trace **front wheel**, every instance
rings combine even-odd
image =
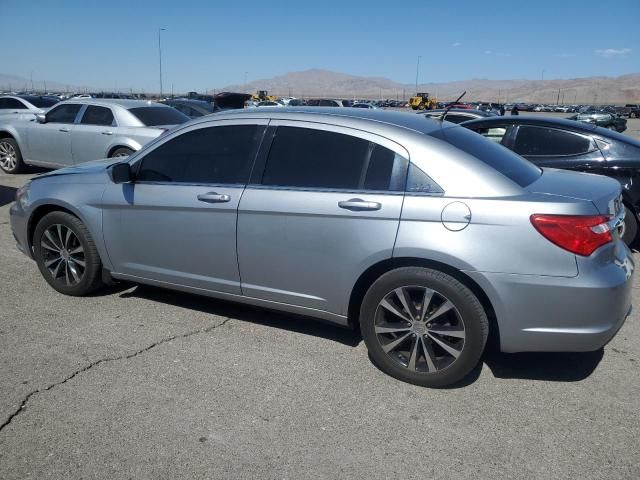
[[[44,216],[37,225],[33,237],[33,244],[34,254],[39,270],[49,285],[59,292],[70,296],[85,296],[103,285],[101,277],[102,265],[98,252],[89,232],[83,223],[76,217],[65,212],[53,212]]]
[[[485,311],[476,297],[467,287],[451,276],[439,271],[425,268],[406,267],[393,270],[381,276],[370,288],[364,297],[360,317],[360,326],[365,343],[375,364],[386,373],[405,382],[427,387],[444,387],[460,381],[476,367],[483,353],[488,334],[488,321]]]
[[[24,169],[24,165],[20,149],[16,141],[12,138],[2,138],[0,141],[0,169],[6,173],[13,174],[19,173]]]

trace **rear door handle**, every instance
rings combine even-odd
[[[111,131],[102,131],[101,133],[104,135],[113,135],[113,132]]]
[[[199,194],[196,198],[200,201],[208,203],[225,203],[230,201],[231,197],[225,194],[219,194],[216,192],[209,192],[205,194]]]
[[[341,208],[353,211],[371,211],[380,210],[382,204],[378,202],[373,202],[367,201],[357,198],[353,198],[346,201],[339,201],[337,205]]]
[[[60,132],[68,133],[70,130],[67,128],[63,128],[65,127],[59,129]]]

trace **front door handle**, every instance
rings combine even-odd
[[[113,132],[111,131],[102,131],[101,133],[104,135],[113,135]]]
[[[382,204],[378,202],[372,202],[363,200],[359,198],[353,198],[346,201],[339,201],[337,205],[341,208],[353,211],[371,211],[380,210]]]
[[[216,192],[209,192],[205,194],[199,194],[196,198],[200,201],[208,203],[225,203],[230,201],[231,197],[225,194],[219,194]]]
[[[70,130],[68,128],[62,127],[64,128],[60,128],[59,131],[61,132],[68,133]]]

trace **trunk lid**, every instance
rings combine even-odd
[[[527,190],[533,193],[562,197],[592,202],[600,214],[617,216],[623,208],[621,194],[621,186],[619,182],[605,176],[548,168],[544,168],[543,173],[537,180],[528,186]]]

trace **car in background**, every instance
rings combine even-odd
[[[220,110],[219,108],[207,101],[199,100],[184,99],[180,98],[181,99],[175,99],[165,100],[164,104],[174,108],[192,119],[213,113]]]
[[[306,106],[307,104],[307,102],[303,99],[298,98],[294,98],[289,101],[288,106],[292,107],[297,106]]]
[[[88,296],[110,278],[164,287],[326,320],[346,327],[358,327],[374,364],[389,375],[421,386],[440,387],[458,382],[478,366],[490,334],[502,351],[597,351],[619,331],[631,309],[634,265],[630,250],[620,241],[619,230],[624,212],[619,201],[621,186],[611,179],[539,167],[461,127],[385,110],[309,108],[305,109],[260,109],[207,116],[168,133],[128,158],[95,162],[41,175],[19,189],[10,211],[11,228],[20,250],[35,261],[44,280],[60,294]]]
[[[350,107],[355,108],[373,109],[377,109],[378,107],[370,103],[362,102],[356,102]]]
[[[624,114],[630,118],[640,118],[640,105],[636,104],[626,104],[624,108]]]
[[[627,120],[622,117],[610,112],[604,111],[591,112],[579,113],[567,118],[571,120],[588,123],[619,132],[624,132],[627,127]]]
[[[34,115],[44,112],[59,102],[58,98],[50,96],[26,95],[2,95],[0,98],[0,123],[9,120],[5,117],[9,116],[11,119],[24,118],[33,118]]]
[[[266,100],[264,101],[260,101],[254,106],[259,107],[284,107],[284,105],[283,104],[276,101],[272,101]]]
[[[327,107],[347,107],[351,105],[350,101],[337,99],[318,99],[317,101],[317,105],[314,106]]]
[[[623,186],[622,199],[626,212],[623,239],[629,245],[637,239],[638,223],[640,216],[640,141],[628,136],[592,124],[557,118],[525,116],[508,116],[487,118],[463,123],[462,126],[474,131],[493,141],[506,147],[540,167],[547,168],[558,168],[588,173],[604,175],[615,179]]]
[[[443,120],[458,124],[467,121],[480,118],[493,117],[499,115],[495,112],[472,109],[455,109],[453,108],[448,110]],[[445,109],[435,109],[437,110],[421,111],[415,114],[425,116],[425,118],[440,119],[445,111]]]
[[[7,173],[19,173],[27,164],[51,168],[57,168],[108,157],[126,156],[134,152],[175,125],[187,122],[190,118],[170,106],[152,102],[135,100],[73,99],[59,103],[43,114],[37,114],[35,119],[0,123],[0,168]]]

